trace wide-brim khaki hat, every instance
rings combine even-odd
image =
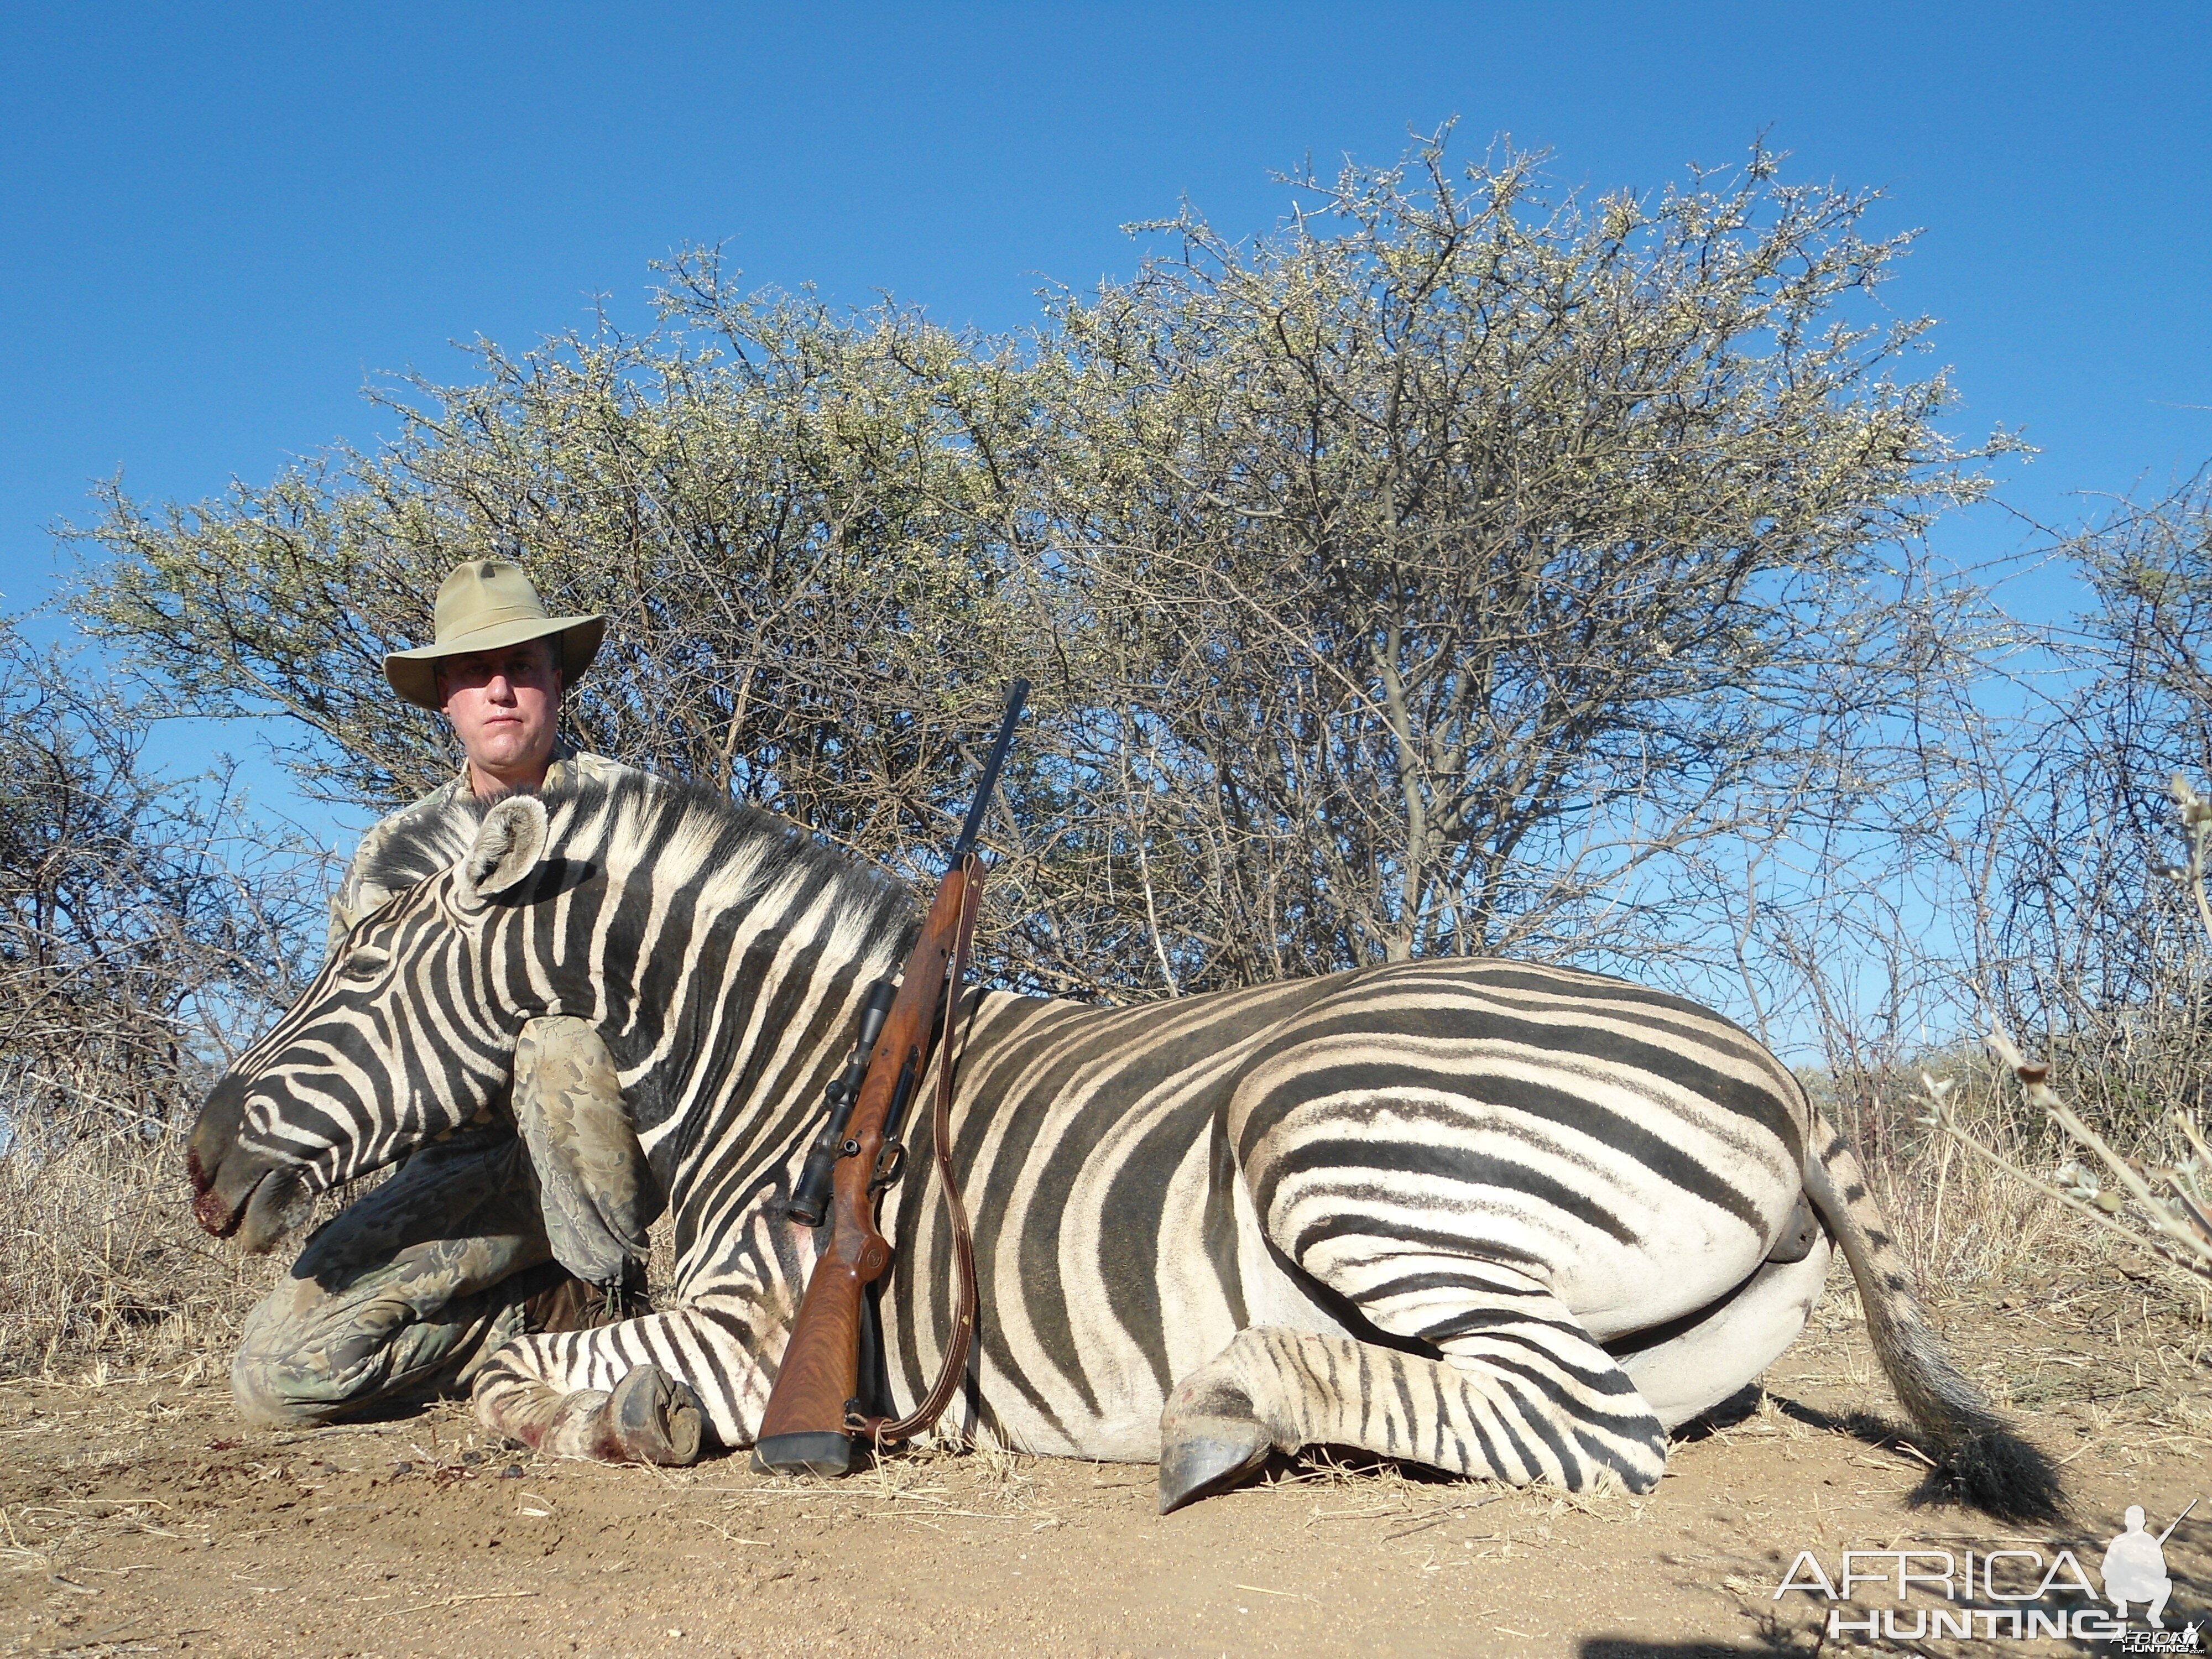
[[[550,617],[526,574],[513,562],[489,559],[471,561],[455,568],[442,583],[434,605],[433,645],[386,654],[384,671],[395,692],[409,702],[434,711],[443,707],[437,695],[435,662],[441,658],[501,648],[538,638],[557,637],[564,686],[574,684],[588,669],[604,637],[605,616]]]

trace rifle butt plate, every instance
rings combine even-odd
[[[755,1445],[750,1466],[757,1472],[793,1475],[809,1473],[827,1477],[843,1477],[853,1472],[865,1456],[860,1442],[851,1436],[837,1431],[791,1432],[764,1437]]]

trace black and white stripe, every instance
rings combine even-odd
[[[1276,1449],[1339,1443],[1504,1480],[1652,1487],[1673,1426],[1740,1389],[1795,1337],[1824,1281],[1832,1235],[1851,1256],[1881,1355],[1929,1437],[1947,1447],[2017,1446],[1941,1355],[1847,1151],[1773,1056],[1722,1017],[1673,996],[1595,975],[1487,959],[1407,963],[1122,1009],[971,992],[954,1110],[955,1159],[975,1223],[981,1322],[959,1431],[1037,1452],[1161,1462],[1164,1505],[1226,1485]],[[576,1391],[608,1389],[645,1364],[692,1384],[725,1444],[751,1441],[815,1245],[781,1211],[868,983],[894,969],[913,925],[909,898],[769,817],[642,779],[494,808],[473,848],[428,834],[386,854],[419,882],[356,928],[311,991],[234,1073],[240,1143],[305,1167],[312,1188],[351,1178],[496,1101],[523,1022],[555,1012],[590,1021],[611,1051],[643,1146],[669,1194],[678,1258],[674,1306],[626,1324],[512,1343],[477,1385],[486,1421],[536,1435]],[[917,1172],[890,1194],[881,1222],[897,1254],[881,1301],[882,1405],[902,1411],[924,1393],[947,1339],[949,1242],[941,1192]],[[1974,1489],[1996,1508],[2038,1502],[2029,1470]],[[926,1113],[907,1167],[931,1169]]]

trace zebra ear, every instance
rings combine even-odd
[[[534,795],[514,795],[502,799],[487,811],[472,845],[458,866],[459,892],[465,902],[476,904],[509,890],[537,869],[548,836],[546,809]]]

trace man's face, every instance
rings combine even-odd
[[[440,660],[437,678],[445,711],[474,767],[504,782],[542,769],[553,751],[562,683],[549,641],[541,639],[491,651],[465,653]]]

